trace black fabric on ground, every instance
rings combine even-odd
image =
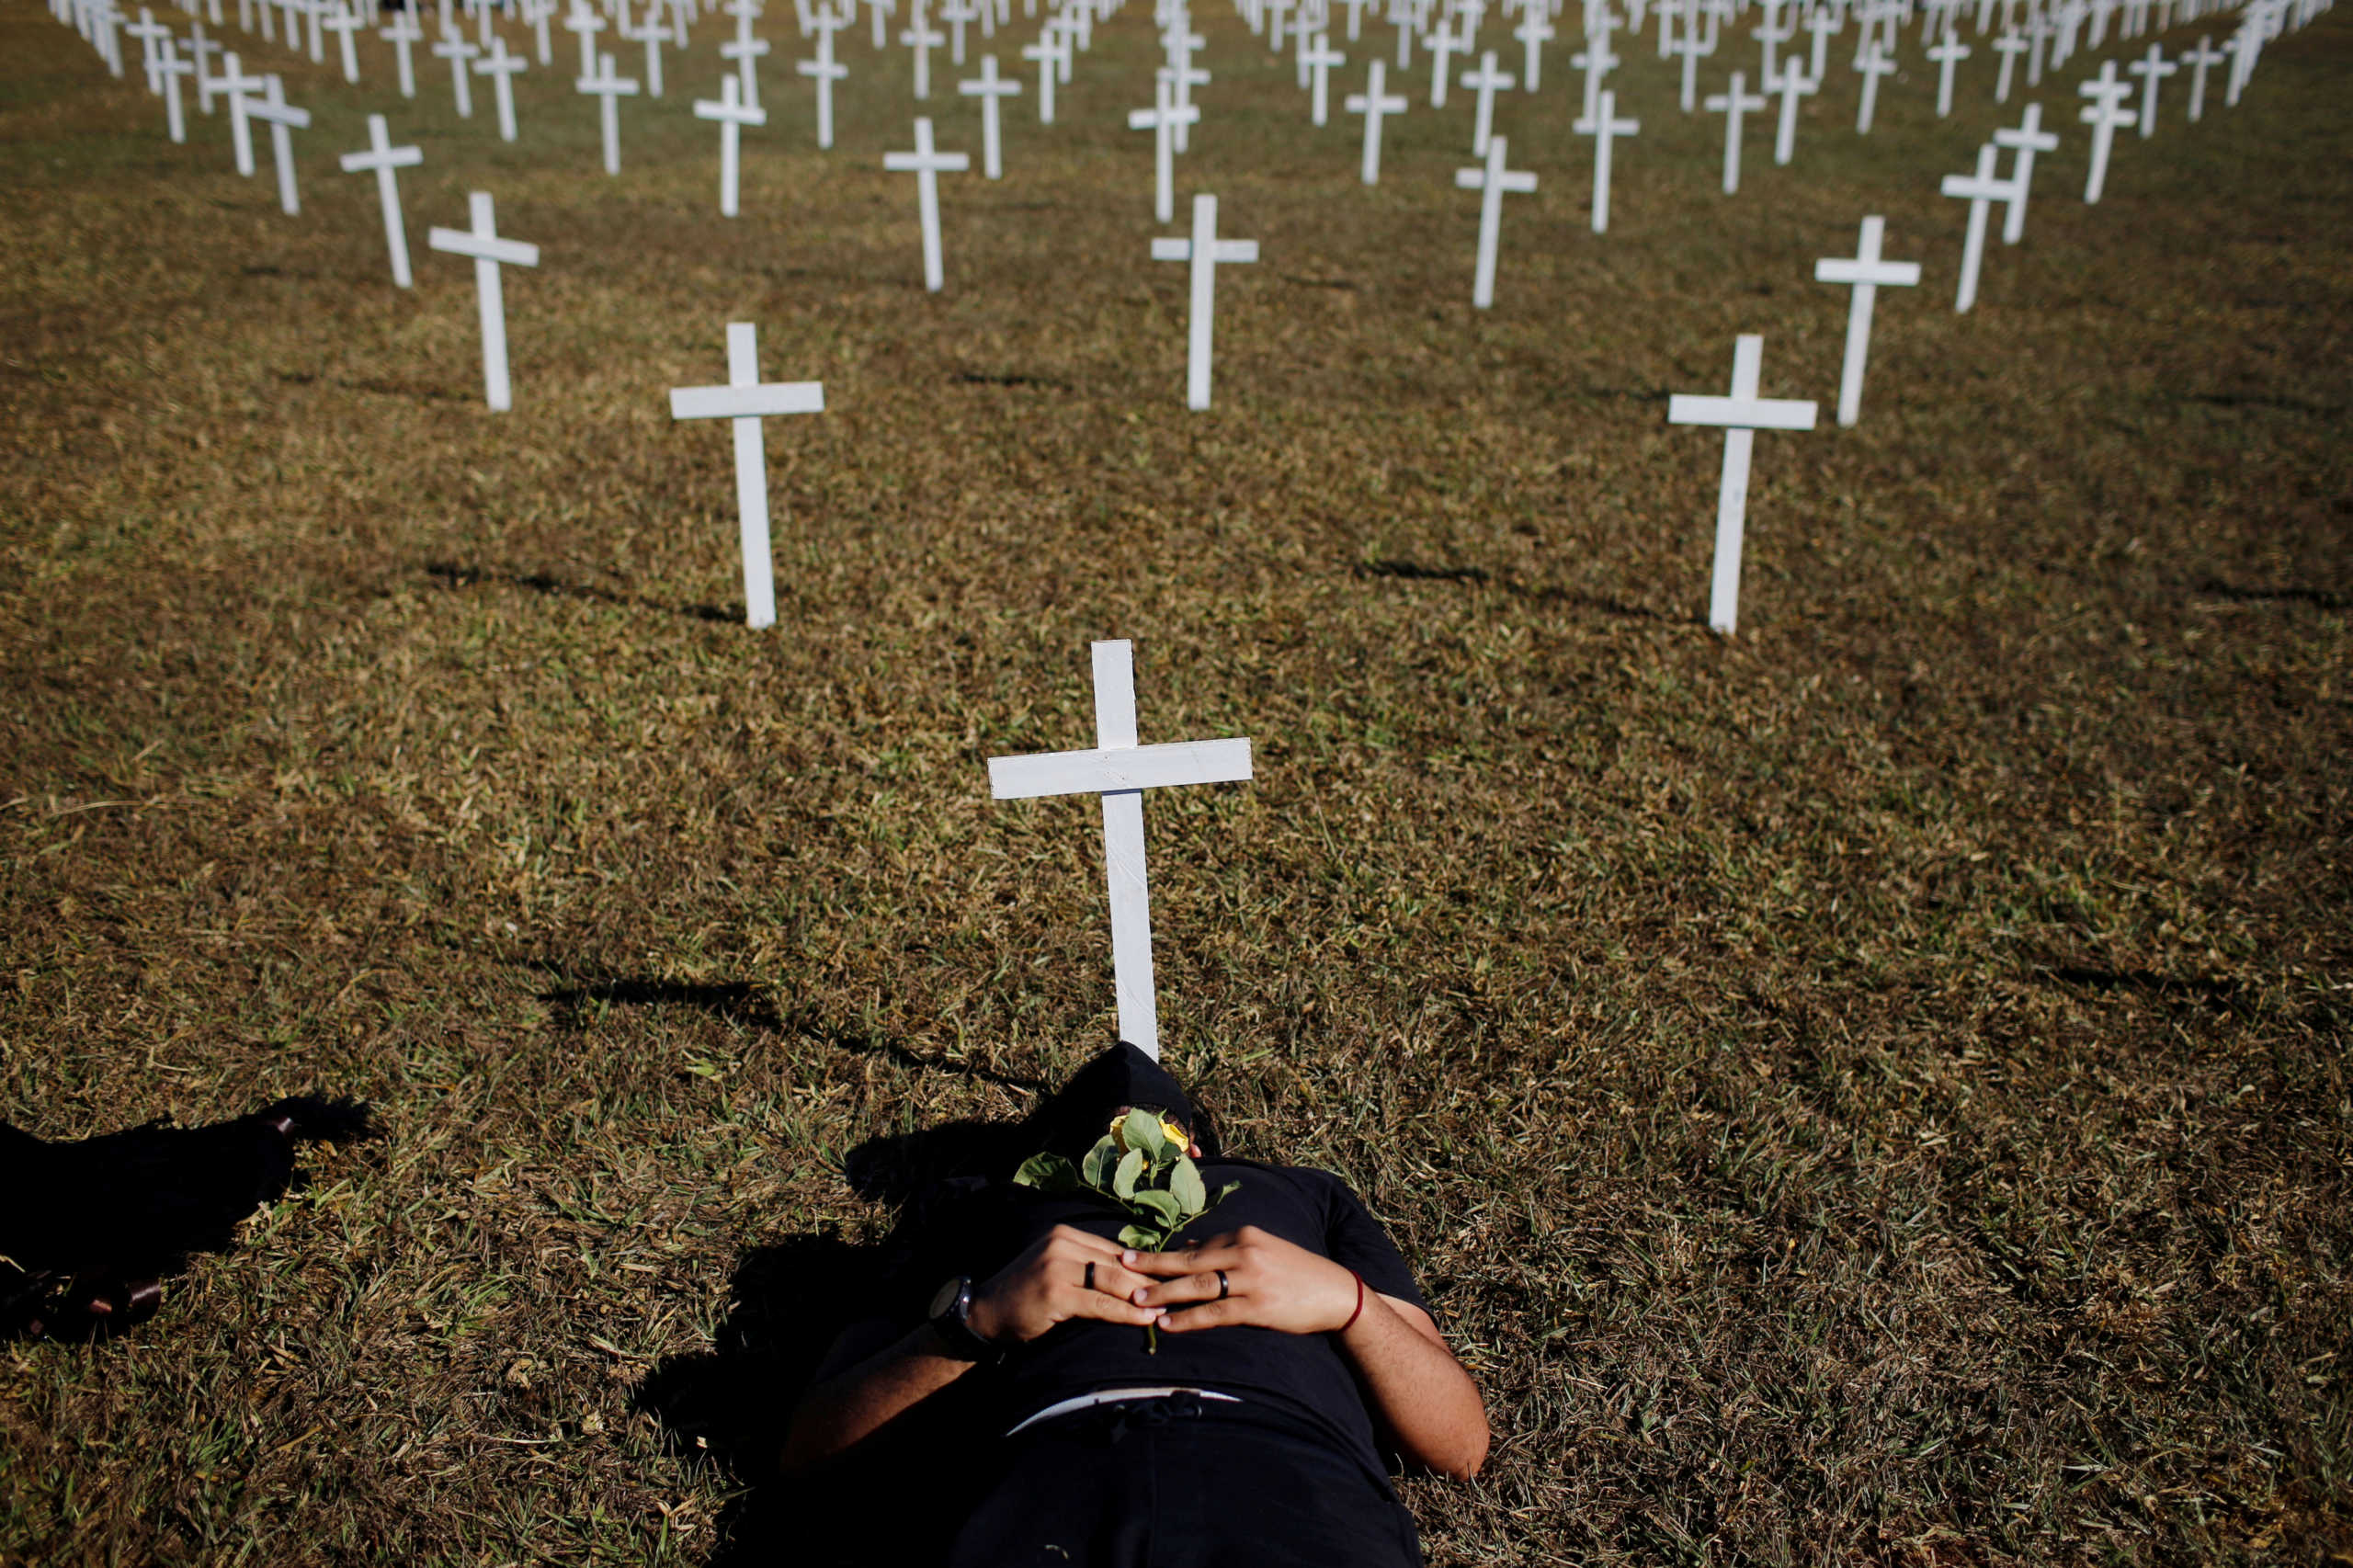
[[[953,1568],[1422,1568],[1412,1517],[1387,1490],[1327,1446],[1317,1431],[1267,1405],[1216,1403],[1180,1394],[1090,1409],[1048,1421],[1008,1441],[948,1561]]]
[[[1189,1129],[1206,1158],[1222,1153],[1211,1119],[1202,1115],[1176,1078],[1141,1049],[1122,1040],[1088,1061],[1058,1090],[1035,1108],[1022,1125],[1024,1155],[1048,1150],[1077,1161],[1104,1135],[1113,1114],[1121,1107],[1148,1107],[1173,1114]]]

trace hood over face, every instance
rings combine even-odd
[[[1035,1108],[1022,1125],[1025,1150],[1059,1153],[1074,1161],[1084,1156],[1107,1131],[1114,1113],[1122,1106],[1149,1107],[1166,1112],[1187,1126],[1207,1159],[1219,1157],[1222,1152],[1214,1128],[1200,1115],[1178,1081],[1134,1044],[1121,1040],[1087,1061],[1057,1091]]]

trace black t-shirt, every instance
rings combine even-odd
[[[986,1384],[969,1391],[998,1433],[1056,1402],[1098,1389],[1173,1384],[1213,1389],[1287,1409],[1322,1429],[1387,1486],[1370,1414],[1352,1368],[1335,1334],[1298,1335],[1241,1324],[1158,1336],[1158,1352],[1148,1353],[1143,1327],[1076,1318],[1015,1349],[1000,1367],[978,1367],[959,1382]],[[938,1184],[924,1194],[906,1249],[886,1278],[884,1302],[893,1316],[919,1319],[940,1282],[961,1274],[983,1282],[1059,1223],[1115,1240],[1128,1217],[1107,1201],[1078,1196],[1052,1196],[1002,1181],[966,1177]],[[1196,1245],[1251,1224],[1357,1271],[1370,1290],[1427,1309],[1411,1270],[1379,1221],[1339,1176],[1319,1169],[1218,1157],[1199,1162],[1209,1190],[1237,1181],[1240,1188],[1173,1237],[1166,1251]]]

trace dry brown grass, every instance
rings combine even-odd
[[[747,162],[745,220],[715,216],[708,32],[660,110],[629,108],[621,179],[596,172],[594,114],[547,73],[527,79],[519,149],[451,119],[437,62],[394,122],[430,159],[406,184],[421,287],[386,287],[369,183],[333,170],[390,81],[352,91],[300,64],[306,213],[231,174],[220,119],[172,149],[153,104],[23,3],[0,17],[0,381],[13,451],[0,490],[0,1114],[48,1135],[233,1113],[312,1085],[375,1100],[392,1138],[312,1161],[319,1180],[177,1283],[163,1318],[124,1344],[9,1347],[0,1398],[0,1558],[28,1563],[632,1562],[757,1558],[763,1452],[804,1341],[886,1225],[903,1134],[1012,1112],[1108,1036],[1110,992],[1088,811],[987,801],[984,756],[1084,743],[1089,638],[1136,638],[1144,736],[1254,735],[1259,778],[1151,804],[1168,1048],[1254,1153],[1334,1165],[1388,1217],[1492,1403],[1498,1442],[1476,1485],[1408,1482],[1433,1562],[2318,1562],[2353,1553],[2347,831],[2353,193],[2341,19],[2274,46],[2243,108],[2122,147],[2102,207],[2080,205],[2081,135],[2048,161],[2027,245],[1993,254],[1978,313],[1949,312],[1961,214],[1934,190],[1995,121],[1980,52],[1954,122],[1934,122],[1916,71],[1858,144],[1847,72],[1808,118],[1798,166],[1714,195],[1717,120],[1683,122],[1649,45],[1631,49],[1612,235],[1593,241],[1564,94],[1506,108],[1516,159],[1544,184],[1512,205],[1497,309],[1471,313],[1467,107],[1398,121],[1377,192],[1356,186],[1352,124],[1311,135],[1288,73],[1212,14],[1211,119],[1184,171],[1266,255],[1222,284],[1216,410],[1182,409],[1182,268],[1149,264],[1149,142],[1115,127],[1146,61],[1138,8],[1105,30],[1050,135],[1016,109],[1005,183],[949,182],[947,294],[921,294],[907,182],[879,171],[910,109],[852,34],[839,148],[816,155],[797,83]],[[1870,210],[1929,284],[1885,298],[1863,427],[1760,439],[1742,636],[1700,628],[1718,441],[1664,426],[1665,393],[1722,384],[1735,331],[1764,331],[1768,395],[1833,395],[1845,296],[1810,280]],[[718,378],[727,320],[756,320],[767,374],[824,380],[829,413],[770,425],[783,625],[741,628],[724,433],[670,424],[664,389]],[[519,407],[481,408],[469,269],[421,244],[481,185],[546,263],[508,283]],[[938,102],[943,144],[978,146],[969,107]]]

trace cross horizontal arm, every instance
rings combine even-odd
[[[382,167],[402,167],[421,165],[423,158],[421,147],[409,146],[386,149],[381,154],[371,151],[341,154],[341,166],[347,172],[362,172]]]
[[[1251,741],[1243,738],[989,758],[992,796],[999,800],[1131,790],[1162,787],[1248,780],[1252,776]]]
[[[1840,284],[1868,284],[1892,286],[1917,286],[1922,270],[1917,263],[1882,261],[1867,263],[1852,258],[1817,259],[1815,275],[1817,281]]]
[[[1813,401],[1745,399],[1709,395],[1674,394],[1671,398],[1668,423],[1756,429],[1809,430],[1815,427],[1816,405]]]
[[[823,383],[811,382],[770,383],[744,387],[720,385],[671,389],[673,419],[735,417],[760,417],[824,412]]]
[[[285,125],[294,128],[307,128],[312,121],[309,110],[288,105],[274,105],[261,100],[248,100],[245,111],[250,118]]]
[[[539,247],[534,244],[477,234],[470,231],[433,227],[428,233],[428,247],[433,250],[506,264],[534,267],[539,263]]]

